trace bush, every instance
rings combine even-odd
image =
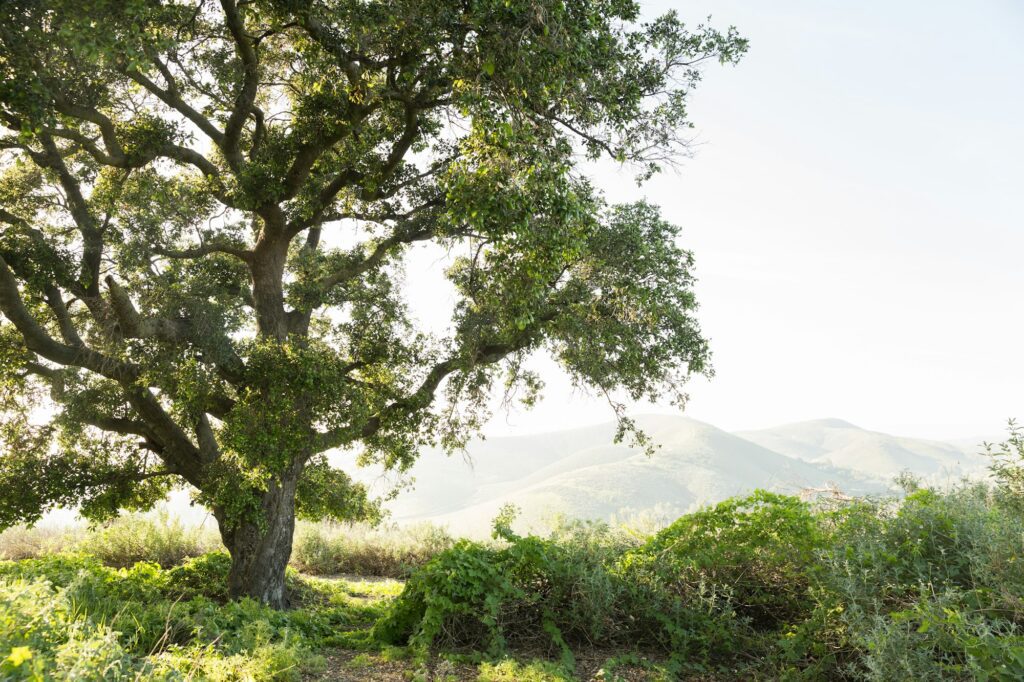
[[[646,573],[683,601],[691,601],[702,591],[721,595],[723,611],[732,612],[759,627],[773,627],[804,616],[809,606],[808,590],[816,551],[822,547],[822,535],[818,521],[807,504],[796,498],[758,491],[748,497],[728,500],[713,507],[683,517],[657,534],[642,547],[625,557],[623,563],[625,570]]]
[[[860,635],[866,650],[863,662],[867,678],[875,680],[908,679],[1024,680],[1024,637],[1013,623],[992,617],[984,610],[967,606],[976,602],[976,596],[951,588],[940,592],[922,590],[918,598],[902,610],[889,613],[888,617],[876,616]]]
[[[1000,496],[1003,504],[1019,511],[1024,511],[1024,430],[1011,419],[1008,426],[1008,435],[1006,440],[998,444],[985,444],[985,451],[991,459],[990,470],[996,482],[996,489]]]
[[[918,489],[899,503],[858,501],[827,518],[830,528],[827,550],[819,554],[812,589],[816,606],[806,620],[790,629],[783,643],[789,661],[828,677],[846,676],[858,679],[1020,679],[998,671],[1013,670],[1020,643],[1020,626],[1024,621],[1020,598],[1024,591],[1024,566],[1020,566],[1024,519],[1002,506],[986,485],[965,483],[947,492]]]
[[[996,548],[988,542],[990,533],[1001,525],[998,512],[982,486],[969,486],[945,493],[923,488],[909,494],[895,510],[890,505],[866,501],[856,502],[834,516],[835,525],[831,547],[822,560],[828,572],[828,587],[842,593],[848,601],[863,609],[883,611],[916,597],[921,585],[970,589],[974,584],[984,556]]]
[[[168,589],[178,597],[188,599],[204,597],[219,601],[228,601],[227,580],[231,564],[230,556],[225,552],[212,552],[189,560],[165,572]]]
[[[622,641],[628,631],[623,584],[612,570],[616,559],[629,546],[627,536],[614,533],[604,524],[576,524],[562,527],[551,538],[521,537],[510,532],[506,518],[496,523],[495,534],[504,544],[487,544],[462,540],[414,573],[397,601],[373,629],[376,638],[390,643],[451,648],[483,649],[495,657],[507,652],[510,645],[548,648],[559,657],[564,667],[572,667],[573,657],[569,643],[585,640],[599,645]]]

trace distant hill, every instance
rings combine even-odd
[[[863,429],[839,419],[823,419],[792,424],[764,430],[742,432],[737,435],[779,453],[813,463],[825,464],[860,472],[875,477],[889,479],[906,469],[931,482],[941,483],[945,479],[956,480],[965,475],[974,475],[984,470],[987,460],[979,454],[980,447],[895,436]]]
[[[823,462],[811,462],[721,430],[709,424],[679,416],[639,416],[639,424],[661,447],[651,458],[626,444],[613,444],[614,424],[536,435],[490,439],[469,444],[466,457],[445,457],[440,451],[425,451],[411,473],[416,478],[415,490],[404,493],[388,506],[397,522],[428,520],[449,525],[455,532],[484,533],[497,512],[505,503],[514,503],[523,510],[523,523],[535,526],[556,515],[594,519],[641,517],[663,522],[707,504],[759,488],[798,494],[803,488],[834,486],[850,494],[880,493],[889,489],[888,479]],[[373,482],[375,475],[363,471],[362,480]]]

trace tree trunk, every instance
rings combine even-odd
[[[228,581],[229,596],[233,598],[250,597],[280,610],[289,606],[285,585],[285,572],[291,554],[295,519],[295,495],[296,481],[284,480],[271,483],[261,502],[261,523],[246,521],[230,527],[218,516],[222,538],[231,556],[231,565]]]

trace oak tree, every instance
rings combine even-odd
[[[281,608],[295,518],[372,519],[380,506],[324,453],[352,449],[361,460],[403,471],[426,444],[457,448],[480,426],[493,388],[535,395],[541,382],[522,365],[533,351],[549,352],[581,387],[635,399],[677,396],[689,374],[707,371],[708,348],[695,320],[691,255],[676,244],[677,231],[649,204],[609,205],[586,177],[587,161],[605,158],[630,166],[641,181],[688,152],[686,101],[705,61],[735,62],[747,45],[733,30],[686,26],[672,13],[645,23],[631,0],[4,0],[0,16],[0,525],[34,521],[54,506],[75,506],[93,520],[154,505],[175,485],[186,485],[214,515],[232,560],[229,589]],[[424,329],[408,306],[402,263],[427,242],[447,256],[446,276],[456,297],[446,331]]]

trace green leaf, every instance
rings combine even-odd
[[[26,646],[17,646],[12,649],[6,660],[11,663],[11,666],[18,667],[32,658],[32,652],[30,648]]]

